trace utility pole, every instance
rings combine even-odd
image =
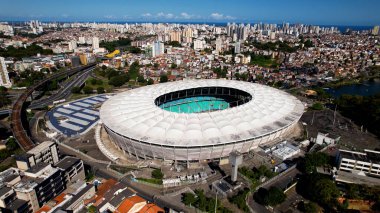
[[[337,103],[335,107],[334,113],[333,126],[335,125],[336,113],[337,107]]]
[[[216,213],[217,211],[217,197],[218,191],[216,192],[215,205],[215,211],[214,212]]]

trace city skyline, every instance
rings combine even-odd
[[[42,21],[86,21],[109,22],[202,22],[216,23],[237,22],[259,22],[280,23],[284,22],[323,25],[358,26],[371,26],[380,24],[380,17],[377,13],[380,3],[371,0],[357,1],[347,0],[343,6],[340,0],[326,1],[328,0],[319,1],[318,4],[308,1],[293,0],[284,2],[277,0],[268,3],[260,0],[250,1],[243,0],[233,1],[201,1],[197,0],[189,2],[182,2],[175,0],[145,1],[114,1],[112,5],[102,1],[85,1],[80,5],[76,2],[71,0],[63,2],[57,2],[53,5],[45,0],[34,2],[17,2],[6,0],[2,4],[0,20],[7,21],[24,21],[32,19],[38,19]]]

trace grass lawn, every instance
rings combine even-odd
[[[90,86],[93,90],[95,90],[99,87],[103,87],[104,88],[106,92],[111,92],[113,90],[113,86],[108,84],[108,78],[101,77],[97,76],[99,77],[95,80],[101,80],[101,83],[99,82],[95,84],[92,84],[93,79],[94,79],[93,77],[89,77],[86,81],[86,86]]]
[[[279,65],[276,60],[271,58],[270,56],[254,55],[252,56],[251,57],[251,64],[256,65],[263,67],[270,68],[275,68],[279,66]]]
[[[160,179],[146,178],[136,178],[137,180],[149,183],[160,185],[162,185],[162,180]]]

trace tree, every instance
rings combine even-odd
[[[323,105],[319,102],[315,102],[310,108],[313,110],[322,110],[323,109]]]
[[[119,87],[126,83],[125,79],[121,78],[123,77],[117,76],[112,77],[109,81],[108,84],[113,86],[118,87]]]
[[[160,169],[157,169],[153,170],[151,174],[153,176],[151,177],[157,179],[161,179],[165,176],[164,175]]]
[[[14,137],[10,137],[7,141],[6,146],[9,151],[13,151],[17,149],[18,147],[19,149],[19,146],[15,138]]]
[[[141,75],[139,75],[137,80],[138,80],[139,83],[145,83],[146,82],[143,76]]]
[[[88,212],[91,213],[96,213],[97,212],[97,208],[95,206],[91,205],[92,206],[88,207]]]
[[[301,163],[302,170],[303,170],[307,173],[311,173],[315,172],[316,168],[317,167],[325,165],[329,163],[329,157],[327,154],[320,152],[316,152],[318,153],[310,153],[306,154],[303,165]]]
[[[98,87],[97,89],[97,93],[100,94],[105,93],[105,91],[104,87]]]
[[[318,213],[319,210],[317,204],[316,204],[313,202],[306,202],[308,203],[302,202],[300,206],[299,205],[299,209],[303,212],[308,213]]]
[[[171,69],[173,69],[177,68],[177,64],[173,63],[171,65]]]
[[[154,63],[153,67],[154,65],[154,69],[155,67],[156,69],[160,66],[159,65],[158,63]]]
[[[147,85],[151,85],[155,83],[154,82],[153,79],[149,78],[147,82]]]
[[[76,86],[72,88],[71,91],[71,92],[75,94],[79,94],[81,92],[81,88]]]
[[[8,92],[7,88],[6,88],[2,86],[0,86],[0,107],[6,106],[7,105],[11,103],[11,101],[8,96]]]
[[[285,201],[286,197],[286,196],[282,190],[276,187],[271,187],[268,191],[267,199],[270,206],[275,206]]]
[[[312,193],[314,200],[319,200],[324,204],[330,204],[336,201],[336,198],[340,195],[340,191],[339,190],[336,186],[335,183],[330,180],[326,178],[324,178],[319,180],[315,183],[315,184],[313,188],[314,190]]]
[[[190,205],[194,205],[194,204],[196,201],[197,200],[194,194],[190,193],[183,193],[182,196],[182,201],[185,205],[190,206]]]
[[[85,86],[83,87],[83,91],[85,94],[89,94],[93,93],[93,91],[92,87],[89,86]]]
[[[90,80],[90,82],[92,85],[96,85],[97,83],[97,79],[93,78]]]
[[[168,82],[168,76],[165,74],[164,74],[160,76],[160,83],[163,83]]]
[[[276,187],[272,187],[268,190],[264,188],[260,188],[254,195],[254,199],[259,203],[263,205],[266,205],[275,206],[285,201],[286,197],[286,196],[282,190]]]

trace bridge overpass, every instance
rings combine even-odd
[[[21,94],[16,101],[13,106],[11,110],[11,128],[14,136],[21,148],[25,151],[27,151],[34,147],[34,143],[23,126],[22,117],[25,111],[26,107],[25,102],[27,101],[28,97],[32,95],[35,90],[43,86],[47,83],[55,79],[59,78],[63,76],[70,76],[80,72],[84,73],[78,78],[74,81],[79,83],[78,79],[85,79],[87,73],[89,74],[96,64],[94,63],[85,66],[76,68],[66,71],[59,72],[54,74],[30,87]],[[72,87],[77,84],[73,83],[65,86],[65,90],[60,91],[58,94],[53,95],[55,98],[49,98],[42,100],[36,104],[31,104],[31,108],[40,108],[52,102],[58,98],[64,97],[68,95]],[[2,112],[6,112],[6,110],[2,110]],[[70,89],[68,92],[68,87]]]

